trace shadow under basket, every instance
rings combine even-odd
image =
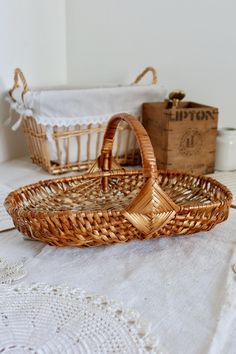
[[[17,229],[25,235],[33,239],[43,241],[50,245],[63,246],[91,246],[124,242],[134,239],[150,239],[156,237],[189,234],[204,230],[209,230],[215,225],[227,219],[229,210],[232,200],[232,195],[226,187],[213,179],[205,176],[198,176],[182,173],[163,171],[157,171],[154,153],[148,136],[142,125],[133,117],[127,114],[120,114],[112,117],[108,124],[103,143],[101,155],[88,174],[72,177],[53,179],[39,182],[19,189],[9,194],[5,202],[6,209],[11,216]],[[122,169],[112,158],[112,148],[115,131],[120,120],[127,122],[133,130],[139,144],[142,158],[143,170],[130,170]]]

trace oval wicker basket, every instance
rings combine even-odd
[[[157,171],[156,162],[152,146],[148,136],[142,125],[133,117],[127,114],[122,114],[111,117],[105,135],[101,155],[89,173],[74,177],[67,177],[42,181],[19,189],[9,194],[5,202],[6,209],[11,216],[17,229],[25,235],[33,239],[42,241],[51,245],[62,246],[90,246],[129,241],[133,239],[148,239],[164,235],[169,236],[188,234],[211,229],[214,225],[227,219],[229,209],[232,199],[232,195],[228,189],[217,181],[205,176],[197,176],[175,172]],[[134,131],[140,147],[143,166],[143,170],[129,170],[121,169],[112,159],[112,147],[114,135],[118,124],[121,120],[126,121]]]

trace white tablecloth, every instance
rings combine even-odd
[[[206,353],[215,354],[236,354],[236,275],[232,269],[232,265],[236,263],[236,209],[231,209],[229,219],[209,232],[204,232],[191,236],[158,239],[149,241],[133,241],[126,244],[86,249],[72,248],[58,248],[45,245],[39,242],[24,240],[17,230],[0,233],[0,256],[15,261],[25,258],[28,275],[21,281],[27,284],[34,282],[65,285],[82,288],[87,291],[107,296],[123,303],[128,307],[138,311],[142,317],[152,322],[153,332],[159,336],[162,347],[171,354],[202,354]],[[26,160],[22,159],[0,165],[0,183],[4,183],[14,188],[49,176],[37,167],[33,166]]]

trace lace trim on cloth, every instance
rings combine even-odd
[[[107,123],[110,118],[114,115],[119,113],[121,112],[111,112],[111,113],[100,115],[73,117],[67,117],[63,118],[59,117],[48,117],[37,115],[39,116],[33,116],[39,125],[40,124],[51,127],[55,126],[60,127],[66,127],[78,125],[99,124],[103,124]],[[126,110],[126,112],[135,116],[139,116],[141,112],[141,109],[134,109],[132,110]],[[28,116],[27,114],[26,117]]]
[[[16,281],[26,276],[27,272],[22,262],[10,263],[7,260],[0,258],[0,284],[11,284]]]
[[[128,353],[132,354],[160,353],[156,339],[150,335],[149,325],[140,320],[138,313],[125,310],[122,306],[101,296],[91,295],[78,289],[70,289],[65,287],[51,286],[38,284],[30,286],[10,286],[2,285],[0,293],[0,353],[29,353],[60,354],[89,353],[93,354]]]
[[[12,120],[12,111],[18,112],[19,117],[12,127],[11,126],[12,130],[17,130],[22,122],[23,117],[29,117],[33,116],[37,123],[45,126],[52,127],[56,126],[59,127],[68,127],[78,125],[99,124],[103,124],[107,123],[111,116],[121,112],[114,112],[98,115],[87,116],[71,117],[51,117],[39,115],[35,115],[33,111],[25,107],[23,103],[15,102],[10,98],[6,96],[6,101],[10,104],[9,115],[8,119],[5,121],[5,125],[9,125]],[[135,116],[140,116],[141,112],[141,108],[137,109],[133,109],[127,110],[125,112]]]

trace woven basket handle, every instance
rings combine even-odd
[[[109,122],[105,133],[100,161],[100,166],[103,171],[110,171],[112,168],[112,149],[115,132],[118,124],[121,120],[127,122],[133,131],[137,139],[141,153],[143,168],[143,173],[146,178],[143,187],[137,195],[127,207],[121,213],[126,217],[133,226],[147,237],[151,237],[174,218],[179,208],[164,191],[160,188],[157,178],[157,169],[155,155],[149,138],[146,131],[140,122],[134,117],[128,114],[123,113],[112,117]],[[108,176],[102,176],[102,184],[104,191],[108,190]]]
[[[152,74],[152,83],[154,86],[157,82],[157,73],[155,69],[155,68],[152,67],[148,67],[144,69],[143,72],[140,73],[137,77],[133,83],[134,84],[136,84],[140,82],[145,75],[149,72],[153,73]]]
[[[149,137],[146,131],[140,122],[134,117],[125,113],[113,115],[108,124],[104,137],[103,143],[100,160],[100,168],[104,171],[108,171],[112,169],[112,150],[114,138],[117,126],[120,121],[125,121],[130,126],[134,133],[138,142],[141,154],[142,159],[143,171],[144,177],[156,179],[157,175],[157,170],[156,161],[152,145]],[[107,180],[107,177],[104,177],[105,181]]]
[[[9,90],[9,94],[13,100],[14,102],[15,100],[12,95],[13,91],[20,86],[19,83],[20,80],[23,86],[22,99],[23,100],[25,93],[29,90],[28,87],[27,82],[23,73],[20,68],[16,68],[14,72],[14,84],[11,90]]]

